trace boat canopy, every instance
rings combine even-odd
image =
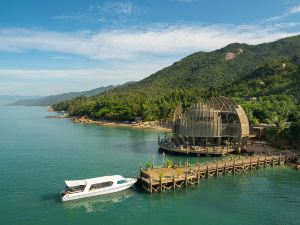
[[[84,186],[87,184],[85,180],[72,180],[68,181],[66,180],[65,182],[68,187]]]
[[[122,176],[118,175],[114,175],[112,176],[106,176],[93,178],[80,180],[66,180],[65,182],[68,187],[85,186],[88,184],[95,184],[105,182],[111,181],[114,182],[114,181],[116,182],[122,179],[125,179]]]

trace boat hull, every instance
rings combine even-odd
[[[91,197],[108,194],[122,191],[127,189],[131,187],[135,184],[137,180],[135,179],[131,179],[133,180],[124,184],[112,187],[106,188],[101,189],[88,192],[85,192],[70,194],[65,195],[60,199],[64,202],[74,200]]]

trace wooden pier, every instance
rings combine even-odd
[[[268,167],[290,163],[294,162],[297,158],[295,154],[288,154],[284,155],[257,155],[235,158],[237,159],[222,160],[210,162],[202,163],[201,164],[197,163],[192,165],[165,167],[144,169],[140,168],[140,175],[138,179],[139,183],[143,189],[150,193],[157,192],[162,192],[168,190],[173,190],[190,185],[198,184],[201,179],[210,178],[210,177],[219,176],[238,173],[245,172],[264,167]]]

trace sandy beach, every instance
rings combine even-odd
[[[124,122],[105,120],[97,120],[89,118],[85,116],[81,117],[67,117],[69,118],[75,123],[98,124],[97,125],[105,126],[118,127],[126,127],[140,129],[150,129],[160,131],[169,132],[172,130],[169,128],[167,128],[160,126],[158,122],[154,121],[147,121],[138,123],[132,122]]]

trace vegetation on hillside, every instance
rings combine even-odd
[[[245,110],[251,124],[265,123],[274,125],[267,130],[267,138],[268,142],[281,148],[287,148],[287,146],[292,146],[297,149],[299,148],[300,132],[300,71],[299,60],[296,56],[290,59],[280,59],[268,61],[264,66],[254,71],[252,76],[251,76],[246,79],[232,85],[225,90],[224,94],[231,96],[238,102],[240,103]],[[252,101],[249,101],[249,97],[252,97]],[[258,100],[253,100],[254,96]]]
[[[155,73],[141,81],[116,88],[91,97],[82,96],[53,105],[54,110],[65,110],[72,116],[88,116],[94,118],[117,120],[127,120],[132,121],[137,117],[141,117],[145,120],[155,120],[171,118],[174,110],[179,104],[185,109],[195,102],[215,96],[222,95],[234,98],[245,109],[251,124],[262,123],[270,123],[277,124],[268,134],[269,140],[275,144],[281,144],[282,140],[292,139],[299,136],[300,104],[300,36],[296,36],[269,43],[253,46],[242,44],[232,44],[222,49],[207,53],[199,52],[191,55],[174,64]],[[227,53],[234,53],[236,58],[229,60],[224,60]],[[288,128],[279,126],[280,121],[289,124]]]

